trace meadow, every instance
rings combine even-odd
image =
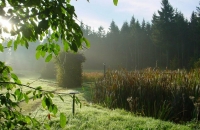
[[[193,120],[189,121],[182,122],[176,123],[171,121],[166,118],[158,118],[161,117],[167,117],[161,114],[159,116],[155,117],[146,114],[146,112],[140,108],[140,109],[131,108],[131,106],[139,108],[143,100],[138,99],[137,104],[133,93],[132,87],[128,89],[125,85],[127,83],[123,81],[124,88],[122,90],[122,86],[118,86],[123,82],[116,76],[122,75],[121,79],[127,76],[128,72],[122,69],[122,72],[118,71],[107,71],[105,80],[102,72],[83,72],[83,85],[79,88],[68,89],[59,87],[57,84],[55,79],[41,79],[39,74],[35,73],[23,72],[16,72],[20,78],[23,84],[29,84],[34,87],[42,86],[43,90],[51,91],[57,93],[63,93],[62,96],[64,102],[56,95],[54,95],[53,102],[57,105],[59,110],[58,115],[54,115],[50,113],[43,109],[40,100],[36,100],[34,101],[30,100],[28,104],[25,102],[21,102],[20,105],[24,114],[28,114],[38,119],[42,122],[47,122],[51,124],[52,129],[61,129],[59,122],[59,113],[62,112],[66,113],[67,119],[66,125],[65,129],[76,130],[78,129],[83,130],[87,129],[88,130],[92,129],[103,130],[109,130],[113,129],[124,130],[124,129],[129,130],[154,129],[165,129],[182,130],[199,129],[200,127],[199,123],[194,116]],[[69,93],[75,91],[80,93],[76,95],[82,104],[78,103],[75,106],[75,115],[72,114],[72,99]],[[159,113],[163,113],[160,111],[163,110],[165,115],[169,109],[169,104],[166,100],[164,105],[162,103],[162,107],[158,106],[159,102],[157,103],[154,102],[155,106],[151,109],[158,107],[159,108],[155,110]],[[140,90],[141,96],[146,96],[143,98],[153,98],[152,94],[146,95],[145,91],[149,92],[149,93],[153,91],[160,92],[163,90],[157,87],[153,88],[150,87],[148,90],[142,91],[137,88],[137,91]],[[153,74],[148,76],[152,79],[148,81],[155,84],[158,79],[154,81],[155,73],[150,72]],[[129,97],[132,96],[132,100],[134,100],[136,104],[131,104],[127,101],[127,97]],[[118,93],[117,97],[112,98],[115,92],[119,92]],[[116,98],[120,98],[119,103],[121,106],[117,104]],[[126,95],[124,99],[122,97],[123,90],[125,92],[123,95]],[[48,129],[44,126],[41,126],[41,129]],[[139,86],[142,87],[142,84],[138,82],[134,82],[141,85]],[[128,83],[132,83],[131,80],[131,76],[130,78]],[[120,88],[117,90],[111,90],[115,88]],[[29,87],[23,90],[28,91]],[[119,84],[112,85],[116,82]],[[149,114],[153,111],[150,109]],[[149,73],[146,69],[145,73]],[[137,73],[137,75],[141,75],[141,73]],[[127,93],[128,90],[131,94]],[[98,95],[100,91],[101,95]],[[199,94],[197,92],[197,97]],[[47,116],[50,115],[50,118]],[[145,77],[144,73],[143,77]],[[114,77],[113,79],[110,77]],[[135,78],[138,79],[139,77]]]

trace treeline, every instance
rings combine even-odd
[[[149,67],[155,67],[173,69],[181,68],[188,69],[193,68],[195,63],[198,63],[200,56],[200,7],[197,7],[195,12],[191,12],[191,17],[188,21],[181,12],[174,8],[172,6],[167,0],[162,0],[161,5],[161,9],[153,14],[151,23],[147,22],[144,19],[141,23],[133,16],[130,22],[124,22],[120,30],[113,20],[112,21],[108,32],[105,32],[104,28],[100,26],[97,32],[93,31],[89,27],[82,24],[81,25],[84,35],[88,38],[91,43],[91,48],[85,51],[84,54],[86,57],[86,62],[84,65],[85,69],[103,69],[103,63],[107,65],[107,67],[112,68],[125,68],[130,70],[141,69]]]

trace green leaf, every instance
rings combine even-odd
[[[55,50],[53,51],[56,57],[57,55],[58,57],[59,51]]]
[[[30,102],[29,101],[29,97],[25,94],[24,93],[24,98],[26,103]]]
[[[52,107],[53,110],[52,111],[55,116],[56,114],[58,111],[58,110],[57,106],[53,104]]]
[[[38,27],[41,31],[44,31],[48,29],[49,25],[48,24],[48,20],[44,19],[41,19],[43,20],[39,22]]]
[[[25,46],[28,50],[29,45],[27,41],[25,41]]]
[[[34,90],[42,90],[42,88],[43,87],[39,86]]]
[[[7,66],[9,70],[9,71],[13,71],[12,67],[8,66]]]
[[[65,8],[61,7],[61,10],[63,14],[66,14],[66,12]]]
[[[2,105],[7,104],[7,98],[5,96],[1,96],[1,103]]]
[[[35,14],[37,13],[37,10],[34,8],[32,8],[31,11],[34,15]]]
[[[40,51],[37,51],[35,56],[36,56],[37,61],[40,57],[41,53]]]
[[[15,90],[14,94],[17,96],[19,96],[20,92],[20,89],[19,88]]]
[[[27,116],[26,116],[25,120],[27,124],[30,124],[31,122],[31,117]]]
[[[21,39],[20,41],[21,37],[19,33],[17,37],[17,38],[14,42],[14,50],[16,50],[18,45],[21,41]]]
[[[50,109],[51,105],[52,107],[52,102],[51,98],[47,97],[46,98],[45,103],[48,109]]]
[[[38,45],[36,49],[37,50],[41,50],[43,46],[44,45]]]
[[[118,2],[118,0],[113,0],[114,5],[117,6]]]
[[[10,40],[7,44],[8,49],[10,46],[11,48],[12,42],[12,40]]]
[[[21,120],[19,120],[18,123],[19,125],[23,126],[27,123]]]
[[[15,41],[14,44],[14,50],[18,49],[17,48],[18,43]]]
[[[16,74],[12,73],[11,72],[11,77],[15,80],[19,79],[18,78]]]
[[[10,93],[6,93],[6,98],[10,98]]]
[[[53,98],[54,97],[53,93],[49,93],[50,97]]]
[[[72,43],[70,47],[70,49],[76,52],[78,51],[78,47],[77,47],[76,43]]]
[[[44,58],[46,54],[46,50],[42,50],[44,51],[41,51],[41,56]]]
[[[65,127],[66,123],[66,117],[64,113],[60,113],[60,125],[63,129]]]
[[[60,51],[60,47],[57,43],[55,46],[56,51],[57,50]]]
[[[36,94],[36,98],[42,98],[43,94],[39,93],[40,94]]]
[[[52,58],[52,54],[51,54],[46,57],[45,62],[49,62]]]
[[[22,92],[20,92],[20,94],[18,98],[18,101],[21,101],[23,98],[24,97]]]
[[[17,75],[16,75],[13,73],[11,73],[11,76],[14,81],[19,84],[21,84],[21,82],[18,78]]]
[[[40,39],[42,42],[43,38],[43,35],[41,33],[40,35]]]
[[[18,78],[15,82],[19,84],[21,84],[21,82]]]
[[[23,99],[23,94],[20,89],[16,89],[18,90],[15,90],[14,94],[17,96],[17,100],[19,101]]]
[[[67,52],[69,48],[69,45],[67,41],[62,42],[64,43],[64,51],[66,51]]]
[[[0,44],[0,51],[3,52],[4,48],[2,44]]]
[[[83,40],[85,42],[87,47],[90,47],[90,44],[88,40],[84,37]]]
[[[26,92],[26,95],[30,94],[32,91],[33,90],[30,90]]]
[[[46,98],[45,96],[42,100],[42,104],[43,108],[46,108],[46,104],[45,100],[46,102]]]

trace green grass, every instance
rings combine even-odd
[[[123,110],[115,109],[117,110],[110,110],[94,104],[85,104],[81,107],[83,108],[78,108],[78,106],[76,106],[76,112],[74,116],[72,116],[71,111],[70,104],[62,104],[64,105],[60,106],[62,112],[66,112],[67,118],[67,123],[65,129],[75,130],[79,129],[84,130],[94,130],[92,129],[101,130],[121,130],[128,129],[126,130],[145,129],[163,129],[180,130],[178,129],[185,130],[190,130],[190,128],[186,126],[178,125],[168,122],[161,121],[159,120],[155,120],[151,118],[147,118],[135,116],[134,115]],[[59,128],[58,117],[54,117],[53,122],[54,129]],[[38,118],[40,118],[45,117],[47,113],[43,112],[45,111],[40,110],[38,113]]]
[[[70,130],[109,130],[149,130],[153,129],[170,130],[189,130],[194,128],[193,124],[181,125],[154,119],[152,118],[148,118],[137,116],[131,113],[124,110],[117,109],[113,110],[108,109],[101,106],[97,104],[92,104],[91,93],[91,89],[95,85],[92,83],[84,83],[82,87],[75,89],[63,89],[57,86],[55,82],[51,80],[43,80],[41,79],[36,81],[30,77],[26,78],[27,77],[22,77],[21,79],[23,83],[35,81],[31,86],[42,86],[44,90],[53,90],[60,93],[68,93],[72,91],[78,91],[81,93],[77,95],[80,100],[82,105],[80,109],[80,104],[76,104],[75,113],[73,117],[72,110],[72,98],[68,95],[63,95],[64,102],[60,100],[60,98],[56,94],[53,99],[54,103],[58,106],[59,111],[57,115],[51,117],[51,120],[48,120],[47,116],[48,112],[41,107],[40,100],[32,101],[28,104],[23,102],[19,105],[23,108],[22,111],[24,114],[28,114],[37,118],[41,121],[49,122],[51,125],[53,130],[56,129],[61,129],[59,125],[59,113],[62,112],[66,113],[67,118],[66,127],[63,129]]]
[[[61,112],[65,112],[67,117],[67,123],[65,129],[76,130],[78,129],[85,130],[85,129],[90,130],[96,129],[97,130],[121,130],[128,129],[126,130],[145,129],[165,129],[180,130],[178,129],[185,130],[190,130],[190,128],[186,126],[178,125],[168,122],[157,120],[151,118],[147,118],[135,116],[134,115],[123,110],[115,109],[117,110],[111,110],[107,109],[95,104],[88,103],[84,103],[82,107],[80,109],[78,105],[76,105],[76,112],[74,116],[72,116],[71,109],[71,101],[72,100],[64,98],[66,103],[63,103],[56,99],[53,101],[57,102],[57,105],[59,105],[59,109]],[[36,115],[39,119],[43,120],[47,119],[46,116],[48,113],[42,109],[38,107],[32,114],[32,115]],[[56,117],[52,117],[52,125],[55,129],[58,128],[60,129],[59,125],[58,116]]]

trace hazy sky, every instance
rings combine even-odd
[[[97,30],[99,26],[103,26],[106,30],[108,29],[112,20],[117,24],[120,29],[122,25],[125,21],[130,22],[132,16],[139,20],[140,24],[143,19],[146,21],[151,22],[153,13],[157,13],[157,11],[161,9],[161,0],[119,0],[118,5],[119,6],[114,6],[113,1],[114,0],[89,0],[89,2],[86,1],[88,0],[71,0],[71,4],[75,6],[76,13],[78,17],[78,19],[82,21],[86,24],[90,26],[92,29]],[[199,4],[200,0],[169,0],[169,3],[175,8],[179,11],[183,13],[186,18],[190,19],[191,13],[196,10],[196,6],[200,6]]]

